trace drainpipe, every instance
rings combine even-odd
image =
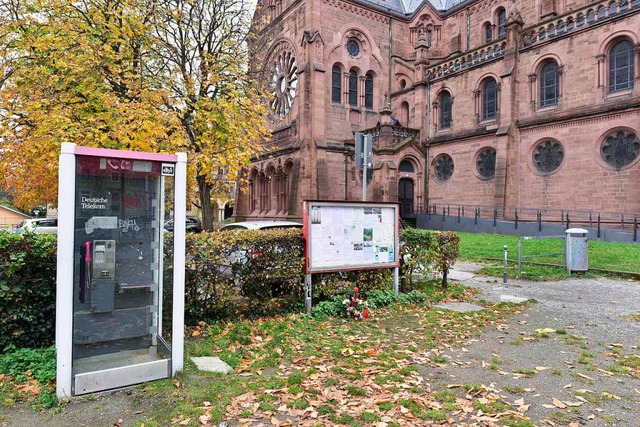
[[[387,105],[390,110],[391,108],[391,101],[392,79],[392,20],[389,16],[389,31],[388,35],[389,39],[388,67],[388,81],[387,100]]]
[[[466,51],[470,50],[470,28],[471,20],[470,22],[471,13],[470,9],[467,9],[467,46]]]

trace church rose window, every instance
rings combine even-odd
[[[611,134],[604,139],[601,144],[600,151],[603,159],[607,164],[616,168],[620,169],[634,162],[640,153],[640,143],[635,133],[621,130]]]
[[[285,51],[276,58],[272,67],[272,76],[269,89],[272,99],[270,105],[272,111],[279,116],[285,116],[290,110],[297,93],[297,85],[298,81],[297,72],[298,71],[295,58],[291,52]]]
[[[493,148],[486,148],[481,150],[477,157],[476,161],[476,165],[477,171],[480,176],[485,179],[489,179],[495,177],[496,154],[496,150]]]
[[[533,155],[533,166],[540,172],[546,174],[552,173],[558,169],[562,163],[564,158],[564,151],[562,146],[558,141],[547,140],[538,144],[534,150]]]
[[[360,47],[357,41],[356,41],[352,39],[348,41],[346,46],[348,51],[349,55],[353,57],[357,57],[359,55],[360,51]]]
[[[446,154],[442,154],[437,157],[434,161],[434,172],[435,178],[439,181],[443,182],[449,180],[452,176],[454,169],[454,164],[453,160],[450,155]]]

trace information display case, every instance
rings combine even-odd
[[[86,148],[64,143],[60,158],[56,348],[58,356],[57,395],[62,398],[122,387],[147,381],[170,377],[182,368],[183,355],[184,227],[175,227],[173,266],[164,266],[164,219],[166,205],[172,211],[175,224],[185,223],[186,154],[172,155]],[[169,283],[164,283],[164,267],[172,267],[173,275]],[[163,308],[163,301],[171,301],[169,314]],[[165,197],[165,188],[173,188],[174,194]]]

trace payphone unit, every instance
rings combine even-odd
[[[186,154],[171,155],[85,148],[63,143],[60,159],[56,346],[58,353],[57,394],[62,398],[116,388],[169,376],[182,369],[184,262],[184,228],[176,227],[174,238],[173,276],[165,275],[163,218],[166,204],[173,201],[174,221],[185,220]],[[173,180],[174,196],[165,198],[165,180]],[[168,313],[162,302],[167,300],[173,313]]]

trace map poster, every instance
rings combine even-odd
[[[306,240],[306,249],[305,253],[307,269],[307,273],[382,268],[394,268],[399,266],[399,205],[395,203],[304,201],[304,233]]]

